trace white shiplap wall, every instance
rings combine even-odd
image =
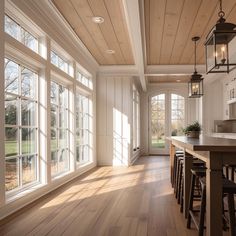
[[[131,162],[132,150],[132,107],[132,89],[133,77],[109,77],[99,76],[97,82],[97,115],[98,119],[97,122],[97,155],[98,165],[128,166]]]

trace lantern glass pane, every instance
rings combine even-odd
[[[235,36],[229,43],[228,46],[229,60],[229,64],[231,64],[231,66],[229,66],[229,70],[233,70],[231,69],[235,68],[236,62],[236,33]]]
[[[227,48],[227,44],[216,44],[216,53],[215,51],[216,64],[222,66],[226,66],[224,65],[228,64]]]
[[[195,95],[199,94],[200,88],[199,82],[192,82],[192,86],[191,84],[192,88],[191,91],[192,89],[192,94]]]
[[[215,46],[213,42],[213,36],[208,42],[208,44],[206,46],[207,66],[207,71],[211,70],[215,65],[215,54],[216,56],[215,50]]]

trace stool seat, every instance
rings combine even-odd
[[[193,164],[193,168],[197,167],[204,168],[205,166],[205,162],[203,162],[203,161],[198,159],[194,159],[193,162],[192,166]]]
[[[200,177],[205,177],[206,175],[206,167],[202,167],[204,168],[192,168],[191,171],[193,175]]]
[[[236,194],[236,183],[234,183],[234,182],[224,178],[223,181],[222,186],[223,184],[223,192],[225,193],[229,193]]]
[[[176,150],[175,153],[178,154],[184,154],[184,151],[180,150]]]
[[[236,183],[234,183],[234,182],[224,178],[222,178],[222,182],[223,192],[224,193],[236,194]],[[206,178],[204,177],[205,178],[201,178],[200,181],[201,185],[204,186],[206,185]]]

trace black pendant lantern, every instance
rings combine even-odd
[[[196,42],[201,38],[199,37],[193,37],[192,40],[195,44],[195,52],[194,50],[195,56],[194,69],[194,73],[192,74],[191,79],[188,83],[189,95],[190,98],[198,98],[202,96],[203,96],[203,79],[201,74],[198,74],[197,70],[196,69]]]
[[[225,14],[222,9],[222,0],[220,0],[220,10],[218,14],[219,18],[216,24],[209,33],[206,39],[205,45],[206,51],[206,69],[207,73],[228,73],[233,70],[236,66],[236,29],[236,25],[232,23],[227,23],[224,18]]]

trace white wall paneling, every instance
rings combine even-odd
[[[98,130],[97,134],[98,146],[98,164],[101,165],[128,166],[131,162],[131,157],[133,154],[131,142],[132,126],[132,89],[133,77],[107,77],[99,76],[97,83],[97,104],[98,117],[97,124]]]

